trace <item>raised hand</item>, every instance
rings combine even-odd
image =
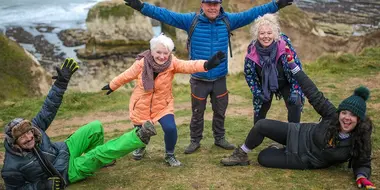
[[[75,60],[71,58],[66,58],[68,59],[65,59],[64,63],[61,64],[61,67],[57,67],[55,68],[57,72],[57,76],[53,76],[52,79],[56,79],[55,83],[54,84],[58,87],[62,89],[66,89],[71,77],[79,68],[78,64]]]
[[[226,56],[224,52],[218,51],[217,53],[212,56],[209,60],[204,63],[204,66],[205,70],[209,70],[216,67],[220,64],[221,60],[225,59]]]
[[[278,0],[276,3],[277,5],[279,11],[280,9],[292,4],[293,2],[293,0]]]
[[[128,6],[129,6],[134,9],[138,11],[142,11],[141,10],[143,7],[143,3],[139,0],[124,0],[125,4]]]
[[[106,94],[107,95],[108,95],[114,91],[110,88],[109,84],[105,85],[101,90],[108,90]]]

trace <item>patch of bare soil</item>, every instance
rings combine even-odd
[[[72,133],[80,127],[92,121],[97,120],[101,121],[103,124],[105,133],[119,130],[120,131],[124,131],[133,127],[133,124],[125,121],[129,121],[129,111],[123,110],[124,111],[106,112],[100,112],[90,113],[84,116],[77,117],[73,117],[69,119],[57,119],[53,121],[53,122],[47,131],[48,137],[54,137],[73,134]],[[227,110],[226,115],[237,116],[252,116],[253,112],[251,107],[237,107],[233,105],[249,101],[239,96],[234,95],[230,95],[230,104]],[[181,103],[175,104],[175,110],[182,110],[191,109],[191,104],[192,103],[188,102]],[[191,116],[184,116],[182,117],[176,117],[176,124],[179,125],[183,124],[190,123]],[[206,111],[205,118],[207,120],[212,120],[211,104],[209,104]]]

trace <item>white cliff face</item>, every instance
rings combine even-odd
[[[30,69],[32,77],[34,77],[33,82],[35,85],[36,90],[37,88],[37,94],[39,95],[43,95],[47,94],[51,86],[52,82],[51,75],[46,72],[45,70],[38,61],[37,58],[24,49],[25,54],[29,57],[30,57],[32,61],[30,67]]]
[[[92,37],[93,37],[99,42],[110,40],[122,40],[127,44],[131,41],[149,41],[153,36],[152,25],[149,18],[144,16],[136,11],[134,11],[133,16],[126,20],[124,17],[117,17],[111,16],[107,19],[97,18],[91,22],[87,22],[87,27]]]

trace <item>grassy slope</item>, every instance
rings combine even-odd
[[[29,69],[32,61],[25,53],[23,49],[16,43],[8,39],[0,33],[0,82],[0,90],[0,101],[7,99],[23,97],[30,97],[33,93],[33,86],[32,84],[33,78]]]
[[[178,132],[179,136],[176,148],[178,158],[185,166],[177,168],[167,167],[163,161],[164,152],[163,133],[159,126],[157,126],[158,135],[151,140],[146,158],[140,161],[134,161],[130,154],[118,160],[116,166],[100,170],[96,175],[82,182],[73,185],[68,189],[220,189],[356,189],[352,176],[352,172],[346,168],[347,164],[331,167],[327,169],[308,171],[273,169],[266,168],[259,166],[256,160],[258,153],[271,141],[265,140],[263,145],[249,154],[252,164],[247,167],[223,167],[218,163],[222,157],[233,152],[214,147],[211,126],[211,122],[208,118],[205,123],[204,137],[201,148],[196,154],[184,155],[183,151],[189,140],[188,124],[178,125]],[[320,58],[315,62],[304,66],[305,71],[330,100],[336,105],[344,98],[350,95],[355,87],[364,84],[371,88],[371,97],[368,103],[368,115],[372,117],[376,126],[380,126],[380,119],[376,116],[380,115],[379,105],[380,99],[380,92],[378,83],[380,67],[380,48],[366,49],[362,54],[355,56],[347,54],[339,56],[328,56]],[[122,92],[116,92],[106,98],[102,93],[68,93],[65,97],[64,102],[57,116],[59,118],[68,118],[74,115],[85,115],[92,112],[107,111],[111,113],[116,110],[125,109],[129,98]],[[252,117],[234,116],[228,111],[226,119],[227,138],[232,142],[238,144],[243,142],[252,125]],[[244,75],[228,76],[228,85],[231,95],[242,97],[240,102],[231,102],[228,109],[251,109],[251,96],[244,80]],[[22,100],[12,107],[1,108],[0,119],[7,121],[16,116],[31,118],[38,110],[43,98]],[[379,169],[380,135],[376,129],[373,138],[373,154],[374,154],[372,179],[375,184],[380,185]],[[286,120],[286,111],[282,101],[274,101],[273,106],[269,113],[267,118]],[[181,85],[174,88],[177,103],[189,101],[189,85]],[[318,121],[319,117],[307,102],[302,117],[302,121]],[[190,117],[191,113],[188,109],[176,110],[177,117],[186,116]],[[106,140],[121,135],[121,131],[116,130],[106,134]],[[63,140],[67,136],[61,136],[53,139],[54,141]],[[209,105],[206,112],[211,112]]]

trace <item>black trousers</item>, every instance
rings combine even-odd
[[[285,103],[285,105],[288,111],[288,122],[298,123],[300,122],[301,114],[301,97],[298,97],[298,102],[297,100],[296,104],[289,104],[288,100],[290,95],[290,87],[288,83],[287,85],[286,85],[279,89],[280,93],[283,95],[283,99]],[[271,95],[271,99],[267,102],[263,103],[263,104],[257,116],[256,117],[256,112],[254,115],[254,125],[258,120],[263,119],[265,119],[268,112],[271,106],[272,101],[273,97],[273,92]]]
[[[202,139],[203,135],[202,135],[204,127],[204,114],[206,107],[207,100],[207,96],[210,95],[213,113],[212,127],[214,139],[223,138],[225,134],[225,129],[224,125],[225,115],[228,104],[228,94],[226,82],[226,76],[215,81],[206,81],[198,80],[191,78],[190,81],[191,86],[192,106],[192,114],[190,126],[190,135],[192,140],[198,142]]]
[[[260,119],[250,131],[246,139],[245,144],[249,149],[253,149],[260,145],[263,141],[265,137],[267,137],[281,144],[286,145],[287,141],[288,133],[289,123],[274,120]],[[258,156],[258,161],[262,166],[274,168],[295,169],[307,169],[308,165],[304,164],[299,157],[299,155],[297,154],[287,152],[286,148],[279,149],[273,148],[266,148],[260,152]]]

